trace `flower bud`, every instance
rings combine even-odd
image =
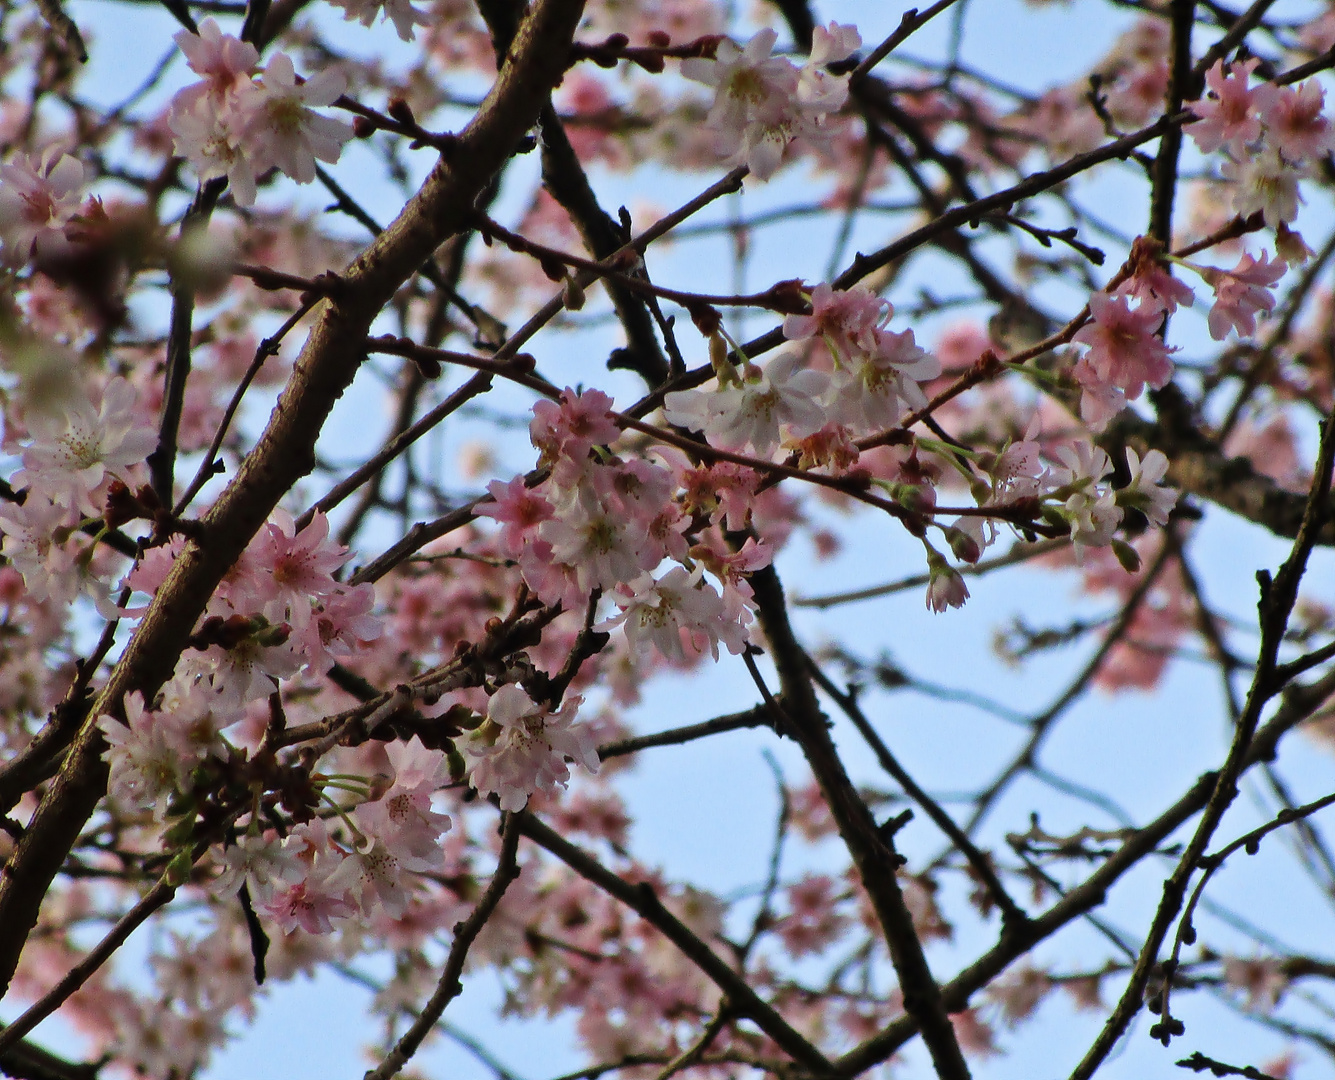
[[[981,548],[977,540],[962,529],[954,526],[950,526],[945,529],[945,536],[956,558],[971,564],[977,562],[981,555]]]
[[[711,365],[715,372],[720,386],[732,384],[740,386],[741,378],[736,368],[728,359],[729,349],[727,342],[719,332],[715,331],[709,338],[709,349]]]
[[[929,582],[925,599],[927,607],[937,613],[945,611],[947,607],[961,608],[970,595],[962,575],[947,563],[941,555],[933,551],[929,555]]]
[[[1129,573],[1137,573],[1141,567],[1141,559],[1139,554],[1131,545],[1120,539],[1114,538],[1111,542],[1112,549],[1120,565]]]
[[[567,273],[563,284],[562,297],[564,305],[568,310],[575,311],[582,309],[585,304],[586,298],[585,292],[573,273]]]

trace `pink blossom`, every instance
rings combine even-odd
[[[78,522],[74,511],[31,492],[23,504],[0,503],[0,534],[4,534],[0,552],[23,577],[24,584],[33,600],[50,600],[63,604],[72,600],[80,591],[80,582],[76,564],[80,553],[78,543],[70,539]]]
[[[14,483],[91,516],[99,515],[103,507],[91,497],[108,475],[129,481],[132,467],[141,464],[157,444],[155,432],[144,425],[136,407],[138,398],[132,386],[120,376],[109,381],[96,404],[91,400],[68,402],[59,417],[36,417],[32,423],[34,440],[23,454],[24,468],[14,475]]]
[[[798,454],[798,467],[807,470],[825,469],[830,475],[844,475],[858,463],[860,451],[853,438],[853,431],[847,425],[831,422],[805,438],[785,440],[783,447]]]
[[[691,548],[689,554],[726,586],[740,586],[750,574],[771,564],[773,553],[772,546],[766,541],[748,537],[741,547],[733,550],[718,530],[712,529],[702,533],[701,541]]]
[[[451,826],[450,816],[432,810],[431,799],[433,793],[450,782],[449,768],[442,751],[426,749],[416,734],[408,743],[392,742],[386,745],[386,753],[394,769],[393,783],[378,799],[361,804],[353,814],[358,826],[385,843],[406,869],[421,871],[437,870],[442,862],[440,839]]]
[[[1203,153],[1210,153],[1226,146],[1240,154],[1247,145],[1255,142],[1261,136],[1261,122],[1259,110],[1270,105],[1275,95],[1273,86],[1266,84],[1248,88],[1249,79],[1259,64],[1259,60],[1253,59],[1226,67],[1220,59],[1205,74],[1208,96],[1191,104],[1192,111],[1199,119],[1185,128]]]
[[[727,613],[723,598],[712,586],[702,580],[701,572],[675,566],[657,580],[646,574],[621,589],[614,597],[621,609],[620,613],[600,624],[598,629],[607,630],[621,624],[633,650],[642,655],[651,646],[664,656],[682,663],[688,661],[687,648],[696,657],[708,649],[717,660],[719,643],[723,643],[732,653],[739,654],[745,647],[747,636],[745,629]]]
[[[1107,94],[1107,110],[1121,127],[1138,127],[1148,123],[1155,117],[1161,114],[1169,81],[1169,65],[1163,57],[1146,57],[1123,71],[1116,77]]]
[[[999,1052],[996,1046],[992,1029],[980,1016],[976,1009],[968,1008],[960,1012],[951,1014],[949,1018],[961,1049],[968,1055],[984,1059],[996,1056]]]
[[[577,495],[558,506],[553,517],[539,526],[539,537],[550,546],[551,559],[570,568],[581,591],[587,593],[596,588],[612,588],[657,564],[662,556],[661,551],[654,551],[643,528],[605,500],[586,492]]]
[[[553,505],[534,488],[528,487],[522,477],[516,477],[507,483],[497,480],[489,483],[488,488],[492,502],[479,504],[477,511],[478,515],[492,518],[502,524],[500,536],[502,547],[511,556],[518,556],[536,534],[539,525],[553,517]]]
[[[1243,992],[1245,1008],[1266,1013],[1273,1010],[1288,987],[1290,979],[1283,971],[1278,960],[1271,958],[1246,958],[1231,956],[1223,959],[1223,975],[1225,983],[1230,989]]]
[[[173,793],[189,789],[189,773],[195,762],[183,759],[169,731],[170,721],[167,715],[146,708],[142,694],[135,690],[124,698],[125,722],[109,715],[100,715],[96,724],[108,745],[101,758],[110,765],[109,792],[128,808],[152,807],[157,818],[166,813],[168,800]]]
[[[223,33],[214,19],[206,18],[199,25],[198,36],[182,29],[172,37],[186,57],[189,68],[204,79],[203,84],[195,84],[180,91],[174,101],[189,106],[205,94],[220,100],[239,83],[247,81],[257,68],[260,55],[253,45],[232,35]]]
[[[1146,384],[1157,389],[1166,385],[1173,373],[1170,351],[1155,332],[1164,319],[1160,306],[1143,303],[1132,309],[1125,296],[1096,292],[1090,298],[1091,320],[1075,334],[1073,340],[1089,346],[1089,351],[1072,373],[1086,391],[1102,394],[1109,404],[1115,404],[1117,399],[1108,395],[1108,389],[1114,389],[1130,400],[1138,397]],[[1087,414],[1082,403],[1082,413],[1091,424],[1102,418],[1102,410],[1095,410],[1096,416]]]
[[[1057,448],[1056,454],[1061,463],[1050,468],[1050,480],[1057,498],[1064,500],[1058,510],[1069,523],[1071,537],[1075,546],[1078,561],[1085,546],[1102,547],[1108,545],[1123,516],[1113,491],[1102,481],[1112,470],[1111,461],[1105,451],[1088,440],[1082,439],[1073,444]]]
[[[1204,277],[1214,287],[1216,299],[1208,318],[1210,334],[1216,340],[1223,340],[1231,328],[1236,328],[1241,337],[1255,334],[1257,313],[1268,313],[1274,308],[1275,299],[1269,288],[1278,282],[1287,270],[1287,264],[1281,259],[1270,260],[1268,253],[1263,253],[1259,261],[1245,253],[1235,268],[1229,271],[1220,270],[1207,272]]]
[[[241,206],[252,206],[257,196],[256,173],[264,169],[245,142],[245,134],[241,126],[245,118],[237,113],[228,99],[219,100],[209,95],[198,95],[192,100],[183,100],[173,108],[168,121],[174,136],[174,151],[186,157],[201,183],[226,176],[235,200]]]
[[[715,133],[717,147],[735,163],[745,163],[758,179],[767,179],[779,169],[786,146],[795,137],[819,138],[823,133],[822,124],[828,114],[842,105],[847,93],[846,78],[813,68],[804,77],[787,58],[769,56],[778,35],[769,28],[762,30],[743,48],[728,40],[719,43],[714,59],[683,59],[680,70],[686,78],[712,86],[716,93],[706,121]],[[823,33],[818,45],[823,54],[835,55],[851,43],[850,28],[840,27]]]
[[[986,470],[993,482],[992,504],[999,505],[1040,494],[1045,468],[1042,461],[1040,441],[1041,425],[1039,417],[1035,413],[1022,439],[1007,443]]]
[[[1266,125],[1266,142],[1288,160],[1295,163],[1319,159],[1330,152],[1335,142],[1335,132],[1329,119],[1323,115],[1324,89],[1313,79],[1294,86],[1277,86],[1262,107],[1262,116]]]
[[[410,0],[330,0],[335,6],[343,9],[345,20],[357,20],[364,26],[370,27],[378,12],[385,19],[392,20],[399,38],[404,41],[414,41],[416,26],[428,26],[432,24],[431,18],[411,5]]]
[[[3,245],[3,263],[12,267],[20,266],[31,258],[36,250],[50,244],[61,245],[64,240],[64,228],[78,211],[85,174],[81,162],[51,145],[38,158],[17,152],[0,170],[0,241]]]
[[[365,841],[365,848],[357,847],[346,855],[322,882],[327,896],[324,904],[327,916],[330,898],[351,901],[364,917],[380,912],[396,918],[407,910],[414,882],[404,876],[406,868],[398,853],[378,837]],[[295,905],[297,897],[289,895],[291,917],[298,921],[303,914],[310,919],[312,912],[300,912]],[[304,889],[300,899],[313,904],[314,898]]]
[[[1031,1017],[1043,1000],[1054,987],[1053,979],[1046,973],[1028,964],[1023,964],[1004,975],[988,988],[988,997],[999,1006],[1003,1017],[1008,1024],[1014,1024],[1021,1020]]]
[[[1160,484],[1168,468],[1168,460],[1163,453],[1155,449],[1149,450],[1142,461],[1132,447],[1126,447],[1126,455],[1131,478],[1128,484],[1115,494],[1119,505],[1132,507],[1144,513],[1149,520],[1162,527],[1167,525],[1168,516],[1178,499],[1178,492],[1174,489]]]
[[[779,444],[782,425],[797,439],[811,434],[825,424],[825,414],[817,400],[829,382],[825,374],[803,368],[801,359],[795,353],[784,353],[769,362],[763,370],[753,366],[745,373],[740,386],[729,385],[712,392],[689,390],[666,394],[664,412],[670,422],[703,431],[712,442],[725,448],[750,446],[761,456],[769,456]]]
[[[556,713],[548,712],[533,702],[519,685],[509,684],[500,687],[488,702],[486,723],[458,744],[469,767],[470,784],[482,795],[498,794],[502,810],[520,811],[535,791],[550,792],[568,782],[570,771],[566,761],[572,761],[595,773],[600,761],[587,729],[573,721],[582,698],[568,698]]]
[[[1128,403],[1126,394],[1118,387],[1104,382],[1087,357],[1081,358],[1072,368],[1072,376],[1081,387],[1080,417],[1094,431],[1102,431],[1110,419],[1122,411]]]
[[[263,909],[285,934],[299,927],[311,934],[326,934],[332,931],[336,922],[352,916],[355,910],[348,890],[338,882],[331,883],[332,877],[347,857],[331,843],[325,823],[318,818],[292,829],[283,846],[299,859],[304,869],[300,878],[286,888],[276,888],[270,898],[262,903]]]
[[[962,607],[970,595],[966,584],[961,574],[947,563],[944,558],[932,551],[929,555],[929,582],[925,598],[926,606],[935,613],[944,612],[947,607],[958,608]]]
[[[274,624],[286,622],[303,630],[313,617],[312,600],[336,594],[341,587],[332,575],[347,559],[347,549],[330,539],[328,520],[322,513],[316,513],[308,525],[298,533],[291,515],[278,507],[252,541],[226,586],[227,600],[240,613],[262,613]]]
[[[376,602],[375,587],[368,582],[350,588],[342,587],[317,601],[309,621],[299,635],[299,643],[309,667],[316,672],[326,672],[338,658],[349,659],[383,634],[383,621],[370,613]]]
[[[559,403],[541,399],[533,407],[533,419],[530,424],[530,437],[533,444],[540,452],[544,463],[555,468],[557,482],[564,486],[571,486],[584,467],[588,455],[594,446],[611,444],[620,436],[620,430],[610,416],[613,401],[606,393],[594,390],[578,393],[569,387],[561,392]]]
[[[187,671],[205,679],[216,708],[226,710],[241,710],[248,702],[266,699],[274,692],[281,680],[296,674],[303,666],[303,658],[293,642],[288,639],[288,628],[264,626],[228,649],[214,644],[202,653],[187,656],[183,661]]]
[[[753,469],[730,462],[719,462],[707,467],[682,467],[678,477],[678,484],[682,491],[683,505],[688,512],[706,514],[713,524],[723,523],[729,530],[739,530],[746,526],[760,479]]]
[[[1075,334],[1073,340],[1089,346],[1088,360],[1103,381],[1119,387],[1131,398],[1139,396],[1145,384],[1159,389],[1172,377],[1173,368],[1168,349],[1155,332],[1163,320],[1163,312],[1154,306],[1139,305],[1133,310],[1124,297],[1097,292],[1090,297],[1091,320]]]
[[[298,85],[291,59],[282,52],[275,54],[259,77],[258,92],[247,92],[236,100],[244,118],[242,129],[248,146],[254,148],[256,157],[265,163],[274,165],[298,183],[309,183],[315,179],[315,160],[337,163],[344,142],[352,138],[352,127],[346,123],[314,112],[311,106],[330,106],[346,88],[346,78],[336,70],[323,71]]]
[[[855,434],[868,434],[893,427],[898,424],[908,410],[925,408],[927,400],[919,384],[941,375],[940,361],[917,345],[912,330],[897,333],[877,329],[872,336],[871,349],[838,368],[831,380],[825,400],[829,414],[832,418],[849,426]]]
[[[894,311],[889,302],[860,285],[848,290],[833,290],[828,284],[817,284],[811,294],[811,315],[786,315],[783,325],[784,336],[790,340],[804,340],[815,336],[824,340],[836,357],[847,359],[859,352],[873,348],[873,334],[888,322]]]
[[[766,28],[758,33],[742,49],[728,39],[719,43],[714,59],[686,59],[681,62],[681,74],[687,78],[715,88],[716,96],[707,121],[720,135],[721,144],[725,135],[735,142],[743,139],[748,128],[783,117],[797,89],[798,71],[786,58],[769,56],[778,36],[774,30]]]
[[[299,882],[304,875],[303,863],[291,846],[270,831],[263,835],[245,834],[222,851],[222,872],[211,882],[211,889],[218,896],[229,897],[235,894],[243,882],[248,885],[254,903],[261,905],[267,904],[284,888]]]
[[[853,55],[862,43],[858,30],[853,25],[842,25],[831,21],[827,27],[817,26],[813,29],[812,42],[807,61],[800,70],[796,98],[804,104],[831,111],[841,109],[848,99],[848,78],[831,74],[827,69],[828,65],[846,60]]]
[[[1150,311],[1155,305],[1168,314],[1174,313],[1179,306],[1193,307],[1195,296],[1191,288],[1183,281],[1173,276],[1163,264],[1154,259],[1143,259],[1137,266],[1136,272],[1117,289],[1117,293],[1137,298],[1145,309]]]
[[[818,874],[805,877],[785,890],[790,911],[776,922],[775,929],[790,954],[797,957],[820,952],[831,944],[846,925],[848,919],[836,909],[835,881],[827,875]]]

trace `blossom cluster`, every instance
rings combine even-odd
[[[745,164],[756,177],[766,180],[780,168],[786,147],[796,138],[811,142],[829,139],[832,116],[842,108],[848,97],[848,77],[830,73],[828,66],[848,59],[862,44],[857,28],[831,22],[828,27],[815,27],[810,53],[801,68],[785,57],[770,55],[778,36],[772,29],[761,30],[743,48],[728,39],[719,43],[714,57],[682,60],[681,71],[685,77],[714,88],[715,96],[707,120],[730,164]]]
[[[744,574],[767,563],[767,553],[753,540],[739,551],[730,550],[718,526],[729,514],[725,500],[705,509],[692,501],[690,490],[701,487],[695,467],[681,455],[663,454],[660,463],[636,456],[620,458],[609,449],[622,433],[611,417],[611,398],[600,391],[565,391],[557,402],[539,401],[529,430],[549,476],[531,489],[522,478],[490,484],[491,501],[479,507],[479,513],[500,522],[503,549],[518,561],[526,583],[543,601],[578,611],[603,594],[619,605],[620,613],[599,626],[605,630],[621,624],[636,651],[652,648],[664,656],[681,659],[707,652],[717,656],[720,643],[735,654],[745,649],[751,617],[751,591]],[[730,529],[747,523],[743,501],[735,501]],[[753,493],[759,477],[739,475],[735,479]],[[708,527],[701,533],[693,518],[702,509],[708,516]],[[735,483],[719,485],[719,490],[738,489]],[[660,573],[665,561],[675,565]]]
[[[85,397],[80,391],[60,402],[57,411],[36,412],[28,418],[29,438],[22,451],[22,468],[13,475],[13,486],[25,492],[24,500],[0,506],[0,531],[4,532],[0,552],[23,576],[27,590],[35,597],[67,603],[80,593],[106,594],[87,573],[96,542],[79,531],[82,524],[99,524],[111,485],[117,481],[130,487],[143,475],[143,462],[156,445],[156,434],[143,426],[134,389],[123,377],[110,379],[98,393]]]
[[[351,125],[313,111],[315,107],[331,105],[346,89],[346,78],[334,67],[299,82],[291,58],[278,51],[261,71],[259,54],[253,45],[221,31],[214,19],[204,19],[197,35],[181,30],[174,38],[200,80],[180,90],[172,100],[168,122],[175,139],[175,151],[187,158],[201,182],[226,176],[236,202],[245,207],[255,203],[257,179],[274,166],[301,184],[315,180],[315,161],[336,162],[353,133]]]
[[[912,330],[896,333],[886,329],[894,307],[862,286],[841,292],[821,283],[811,291],[811,315],[788,315],[783,326],[785,338],[795,342],[820,341],[828,351],[833,371],[820,371],[796,352],[785,352],[762,367],[746,362],[740,370],[719,364],[715,390],[676,391],[665,396],[667,420],[704,433],[713,445],[729,449],[750,449],[759,456],[768,458],[782,442],[812,451],[821,444],[829,451],[848,446],[848,437],[865,435],[895,427],[909,411],[928,404],[920,384],[941,374],[941,362],[917,345]],[[824,440],[805,442],[823,431]]]
[[[1260,61],[1256,58],[1227,65],[1218,60],[1206,74],[1207,96],[1190,105],[1198,120],[1186,129],[1203,153],[1221,151],[1227,156],[1222,173],[1233,185],[1233,209],[1243,217],[1260,211],[1267,225],[1279,229],[1295,220],[1300,202],[1299,183],[1335,145],[1335,127],[1323,113],[1324,90],[1314,79],[1287,86],[1268,82],[1249,85]]]

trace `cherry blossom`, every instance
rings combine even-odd
[[[517,477],[508,482],[493,481],[487,486],[493,502],[484,504],[477,509],[480,515],[493,518],[502,524],[500,535],[503,548],[511,556],[519,556],[531,541],[539,525],[553,517],[553,505],[543,496],[527,485],[522,477]]]
[[[926,407],[927,400],[919,384],[941,375],[941,361],[916,345],[912,329],[896,334],[879,329],[874,334],[872,349],[838,369],[832,379],[828,394],[830,413],[838,420],[848,425],[855,434],[864,434],[896,426],[906,411]]]
[[[621,432],[609,416],[613,400],[606,394],[596,390],[580,393],[566,387],[558,402],[540,401],[533,406],[533,419],[530,424],[530,436],[534,446],[540,450],[545,464],[559,463],[558,475],[568,487],[582,470],[584,461],[594,446],[612,443]]]
[[[144,427],[137,411],[137,394],[125,378],[111,378],[97,399],[69,401],[60,416],[40,416],[33,418],[34,442],[23,452],[23,469],[14,475],[15,484],[27,487],[32,495],[43,495],[57,503],[96,517],[103,507],[92,497],[108,476],[129,481],[132,467],[142,464],[157,442],[155,433]]]
[[[1205,74],[1208,96],[1192,104],[1191,109],[1199,119],[1185,128],[1202,152],[1209,153],[1225,148],[1241,156],[1248,145],[1257,141],[1262,134],[1260,110],[1271,108],[1276,89],[1267,83],[1249,88],[1249,81],[1260,62],[1254,58],[1226,68],[1222,60],[1217,61]]]
[[[487,722],[459,746],[469,767],[469,782],[481,795],[499,795],[501,809],[512,811],[522,810],[531,794],[565,786],[570,776],[569,760],[595,773],[600,763],[588,729],[574,722],[581,698],[568,698],[556,712],[550,712],[535,704],[520,686],[508,684],[499,688],[490,698],[487,708]]]
[[[392,743],[385,748],[394,770],[392,785],[377,799],[360,805],[354,813],[359,827],[386,844],[406,869],[420,871],[435,870],[441,862],[440,838],[451,826],[450,817],[431,809],[432,793],[449,782],[449,771],[443,752],[425,749],[417,736],[406,744]]]
[[[284,934],[289,934],[299,928],[309,934],[328,934],[338,925],[353,916],[356,910],[349,891],[332,877],[346,861],[346,855],[333,844],[324,821],[318,818],[313,821],[297,826],[283,842],[284,852],[297,860],[302,872],[292,883],[274,889],[270,897],[262,901],[262,908]]]
[[[825,389],[829,379],[822,373],[804,368],[802,360],[795,353],[785,353],[767,364],[764,369],[752,365],[744,372],[741,384],[721,387],[714,392],[684,391],[669,393],[665,398],[665,414],[670,422],[702,430],[711,441],[725,447],[750,447],[760,456],[771,455],[781,440],[781,426],[791,435],[802,439],[824,425],[824,413],[817,400]]]
[[[49,146],[37,156],[16,152],[0,169],[0,240],[4,264],[13,267],[27,262],[35,252],[49,245],[60,245],[65,235],[65,228],[78,211],[85,179],[85,169],[78,159],[65,153],[58,146]]]
[[[30,5],[13,12],[0,187],[1,310],[0,707],[0,984],[9,988],[0,1062],[57,1055],[62,1069],[189,1077],[260,1014],[267,986],[336,969],[367,983],[374,1075],[415,1067],[386,1053],[434,994],[446,956],[503,992],[507,1017],[569,1029],[585,1065],[709,1075],[905,1068],[891,1055],[911,1028],[938,1062],[1018,1047],[1058,986],[1095,1009],[1101,980],[1158,1009],[1156,1035],[1170,1044],[1187,996],[1221,984],[1279,1039],[1329,1041],[1284,981],[1324,979],[1321,958],[1197,916],[1169,986],[1068,922],[1081,891],[1116,901],[1172,844],[1130,844],[1112,812],[1135,803],[1146,754],[1182,783],[1137,825],[1169,840],[1185,811],[1222,868],[1236,846],[1203,801],[1199,768],[1256,771],[1282,793],[1300,740],[1332,741],[1325,683],[1335,607],[1320,571],[1330,530],[1310,529],[1319,421],[1335,407],[1329,256],[1332,130],[1323,87],[1332,20],[1251,9],[1220,44],[1217,12],[1199,8],[1194,30],[1146,9],[1116,39],[1077,41],[1059,76],[1025,52],[1048,24],[1010,7],[1012,65],[975,46],[961,68],[938,29],[978,45],[972,9],[935,7],[870,37],[798,6],[662,0],[518,4],[337,0],[320,10],[223,11],[176,35],[177,62],[150,71],[176,26],[111,60],[125,93],[80,73],[65,36]],[[943,707],[953,813],[987,823],[977,845],[936,844],[846,725],[902,743],[902,720],[934,736]],[[715,894],[647,824],[689,825],[688,810],[714,816],[746,846],[725,889]],[[903,968],[905,933],[983,978],[945,1022]],[[106,963],[92,945],[160,882],[177,896]],[[753,799],[736,751],[774,756],[782,797]],[[1261,758],[1231,750],[1231,696],[1269,741]],[[1275,830],[1308,842],[1284,813],[1255,835],[1276,872],[1290,856]],[[1193,141],[1174,169],[1141,169],[1182,119]],[[1033,717],[1061,762],[988,726]],[[900,763],[927,791],[942,787],[938,766],[907,741]],[[1255,571],[1283,564],[1286,586],[1254,617]],[[892,875],[866,846],[870,820],[905,861]],[[74,10],[90,49],[106,49],[105,12]],[[1181,70],[1201,76],[1200,98],[1167,117]],[[15,1031],[53,1000],[77,983],[51,1026]],[[1211,288],[1207,337],[1189,313],[1196,282]],[[1041,936],[1007,951],[1014,911]],[[1023,678],[995,678],[988,636]],[[1203,708],[1165,710],[1167,680]]]
[[[298,631],[297,642],[306,662],[313,671],[324,672],[340,659],[347,659],[358,654],[381,636],[384,630],[383,621],[371,613],[376,603],[375,588],[367,582],[350,588],[341,587],[319,599],[313,608],[310,620]]]
[[[220,895],[233,895],[245,882],[255,903],[266,905],[280,892],[301,880],[303,876],[303,865],[295,851],[276,835],[247,833],[222,852],[222,872],[213,880],[212,889]]]
[[[338,161],[344,143],[352,137],[352,127],[346,123],[314,112],[312,107],[329,105],[342,94],[346,86],[346,77],[331,68],[298,85],[291,59],[281,52],[274,55],[253,85],[259,92],[247,92],[237,100],[242,111],[244,137],[261,161],[275,165],[288,176],[302,184],[315,180],[315,160],[333,163]]]
[[[925,599],[927,607],[934,612],[939,613],[944,612],[948,607],[959,608],[963,606],[970,594],[961,574],[947,563],[939,554],[932,551],[929,555],[929,582]]]
[[[189,68],[203,78],[204,82],[184,88],[173,103],[192,106],[197,98],[206,95],[223,100],[238,84],[248,81],[258,68],[259,54],[253,45],[223,32],[214,19],[206,18],[200,22],[198,35],[182,29],[172,37],[186,57]]]
[[[1266,142],[1291,162],[1311,161],[1323,157],[1335,146],[1335,129],[1328,118],[1323,115],[1325,91],[1316,81],[1305,81],[1295,86],[1276,86],[1260,107],[1266,128]]]
[[[1054,494],[1064,501],[1057,510],[1069,524],[1071,537],[1079,559],[1086,547],[1102,547],[1108,545],[1123,516],[1113,490],[1102,482],[1114,468],[1105,450],[1084,440],[1058,448],[1056,454],[1061,463],[1050,468],[1050,482],[1055,489]],[[1157,466],[1147,456],[1146,460],[1152,470]],[[1153,482],[1152,472],[1148,481]]]
[[[1126,451],[1130,480],[1126,486],[1118,490],[1116,496],[1119,504],[1139,509],[1154,523],[1162,527],[1167,525],[1168,517],[1180,494],[1174,489],[1160,484],[1168,469],[1168,458],[1158,449],[1149,450],[1142,461],[1133,448],[1128,447]]]
[[[1174,370],[1169,351],[1156,331],[1164,319],[1160,305],[1142,302],[1133,309],[1125,297],[1096,292],[1089,298],[1091,320],[1075,334],[1073,341],[1090,346],[1088,351],[1072,372],[1086,393],[1086,401],[1111,389],[1130,399],[1138,398],[1146,384],[1156,389],[1166,385]],[[1104,407],[1082,403],[1082,414],[1090,423],[1098,423],[1109,415]]]
[[[177,152],[186,156],[201,183],[226,176],[236,202],[244,206],[252,206],[257,196],[256,175],[262,168],[247,145],[241,119],[227,102],[219,102],[206,95],[200,95],[193,102],[181,104],[173,109],[170,119]]]
[[[73,529],[75,523],[73,511],[31,492],[23,504],[0,505],[0,533],[3,537],[0,553],[22,574],[26,591],[36,600],[52,599],[66,604],[82,591],[77,566],[80,552]]]
[[[778,36],[772,29],[761,30],[743,48],[726,39],[718,44],[714,59],[686,59],[680,64],[683,76],[715,88],[715,98],[708,115],[708,123],[715,131],[720,152],[730,153],[730,162],[744,162],[758,179],[768,179],[778,170],[787,144],[796,136],[820,137],[826,115],[842,106],[847,94],[846,79],[828,74],[822,64],[849,54],[861,43],[856,30],[831,24],[830,29],[820,28],[810,68],[800,71],[787,59],[770,55]]]
[[[124,702],[125,720],[104,714],[98,718],[97,725],[108,746],[102,757],[110,766],[110,790],[113,796],[129,807],[151,807],[158,818],[166,813],[169,798],[177,792],[189,790],[191,769],[195,762],[180,755],[178,741],[173,736],[173,722],[170,715],[146,708],[142,693],[136,691],[127,695]]]
[[[383,19],[391,20],[400,39],[409,42],[414,40],[416,27],[431,25],[431,19],[425,14],[412,6],[410,0],[330,0],[338,7],[343,8],[347,21],[355,20],[368,27],[373,23],[377,14]]]
[[[313,617],[312,601],[334,596],[342,590],[332,575],[347,559],[347,550],[329,539],[329,525],[324,515],[318,512],[299,533],[290,514],[280,508],[256,535],[229,584],[228,599],[237,611],[262,613],[274,623],[287,622],[304,629]]]
[[[646,531],[603,500],[576,495],[539,527],[539,536],[549,546],[551,559],[570,568],[581,591],[586,593],[595,588],[610,588],[657,564],[662,557],[648,542]]]
[[[836,290],[822,282],[811,291],[811,315],[788,315],[783,322],[784,336],[790,340],[803,340],[816,336],[826,341],[837,356],[847,359],[862,351],[872,349],[873,334],[888,322],[894,310],[888,302],[861,286],[846,290]]]
[[[1259,262],[1250,255],[1244,254],[1236,267],[1231,271],[1215,270],[1205,272],[1206,280],[1214,286],[1216,299],[1208,318],[1210,334],[1216,340],[1222,340],[1234,327],[1242,336],[1251,336],[1256,331],[1256,314],[1273,311],[1275,300],[1270,288],[1282,278],[1288,267],[1282,259],[1270,260],[1268,253],[1263,253]]]
[[[1273,147],[1265,147],[1259,153],[1249,155],[1240,163],[1231,160],[1224,163],[1222,171],[1225,177],[1234,183],[1232,205],[1236,213],[1245,217],[1256,212],[1261,212],[1267,225],[1276,227],[1296,220],[1299,205],[1303,200],[1299,192],[1300,172]]]
[[[730,618],[720,594],[708,583],[703,581],[701,573],[676,565],[658,580],[644,574],[626,585],[615,597],[621,612],[600,625],[600,630],[622,625],[631,648],[641,653],[650,645],[665,657],[682,662],[687,660],[687,649],[697,655],[708,649],[716,660],[720,642],[735,655],[745,648],[748,633],[736,618]]]

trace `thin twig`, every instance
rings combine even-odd
[[[496,869],[488,886],[470,916],[456,927],[454,939],[436,988],[421,1013],[378,1067],[366,1073],[364,1080],[391,1080],[412,1057],[442,1016],[447,1005],[462,992],[461,978],[469,949],[497,907],[510,884],[518,877],[517,852],[519,830],[514,815],[504,814],[501,827],[501,846]]]

